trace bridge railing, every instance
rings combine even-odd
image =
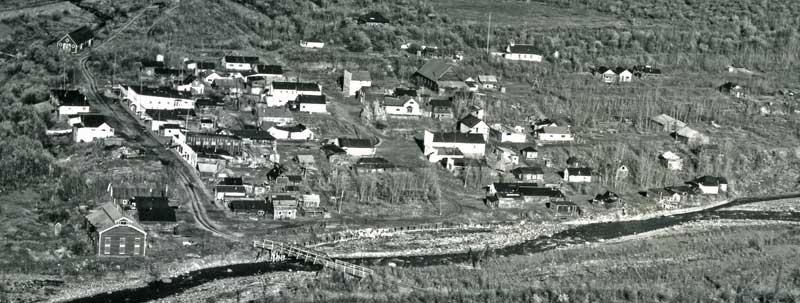
[[[359,277],[365,277],[373,274],[374,270],[365,267],[330,258],[327,254],[320,252],[280,242],[265,239],[259,241],[257,240],[253,242],[254,248],[265,249],[278,254],[284,254],[301,259],[307,262],[317,263],[348,274]]]

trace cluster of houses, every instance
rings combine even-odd
[[[303,175],[288,174],[283,166],[277,164],[269,171],[267,181],[260,183],[245,183],[241,177],[223,177],[214,187],[214,193],[215,199],[223,204],[234,214],[241,214],[263,216],[271,215],[274,220],[288,220],[295,219],[299,214],[303,216],[312,217],[324,216],[325,209],[320,206],[320,196],[311,192]]]
[[[728,182],[726,178],[722,177],[706,175],[687,182],[684,185],[650,189],[639,193],[644,197],[652,199],[663,209],[672,209],[680,207],[682,203],[688,202],[698,197],[707,196],[718,196],[728,194]]]
[[[643,78],[651,76],[659,76],[663,72],[659,69],[648,65],[642,66],[638,65],[631,68],[619,67],[613,68],[602,66],[591,69],[592,75],[599,77],[603,83],[623,83],[632,81],[633,77]]]

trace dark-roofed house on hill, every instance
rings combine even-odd
[[[227,70],[242,71],[246,71],[253,70],[255,66],[260,63],[260,59],[258,57],[250,56],[238,56],[233,55],[229,56],[224,56],[222,59],[222,66]]]
[[[58,107],[58,112],[59,116],[73,115],[90,112],[90,105],[84,94],[77,90],[52,89],[50,93],[50,100],[52,104]]]
[[[430,100],[428,104],[430,108],[431,116],[432,119],[440,120],[449,119],[453,119],[454,117],[452,109],[452,101],[449,99],[433,99],[435,100]]]
[[[228,202],[228,206],[231,211],[235,213],[256,214],[260,216],[264,216],[268,212],[270,211],[270,207],[266,200],[261,198],[257,199],[238,199],[232,200]]]
[[[426,130],[424,134],[423,142],[424,146],[424,154],[430,162],[438,162],[447,157],[441,156],[440,149],[445,148],[445,149],[452,148],[458,149],[464,157],[471,158],[480,158],[485,155],[486,143],[484,136],[480,134],[473,134],[454,132],[438,132],[434,133]]]
[[[358,157],[370,156],[374,155],[376,151],[375,146],[370,139],[346,138],[337,138],[336,145],[344,150],[348,155]]]
[[[453,70],[454,66],[442,60],[429,60],[412,75],[412,81],[417,85],[428,89],[434,92],[440,93],[447,88],[456,88],[460,85],[453,85],[458,83],[462,84],[464,89],[467,87],[465,83],[459,79]]]
[[[542,168],[537,166],[532,167],[519,167],[515,168],[511,171],[518,180],[525,181],[543,181],[544,177],[544,172]]]
[[[539,55],[538,49],[532,45],[516,44],[511,43],[506,49],[506,52],[503,57],[508,60],[522,61],[541,62],[543,58],[542,55]]]
[[[85,217],[90,226],[89,232],[93,235],[92,240],[97,246],[97,254],[100,256],[115,256],[120,257],[145,256],[146,252],[147,232],[134,219],[124,215],[119,206],[111,202],[108,202],[93,210]]]
[[[106,122],[105,116],[101,115],[80,115],[80,123],[73,126],[73,138],[74,142],[81,143],[92,142],[97,139],[113,137],[115,132],[113,128]]]
[[[380,25],[389,23],[389,21],[381,12],[373,11],[366,14],[362,15],[357,18],[357,24],[363,24],[371,26]]]
[[[168,199],[164,197],[134,197],[132,200],[132,206],[136,209],[137,213],[138,219],[146,229],[151,231],[156,230],[170,232],[174,232],[174,229],[177,225],[175,209],[169,205]]]
[[[298,200],[294,196],[283,194],[276,195],[272,195],[270,198],[270,204],[269,202],[270,210],[273,215],[273,220],[291,219],[295,219],[297,214]]]
[[[94,39],[94,35],[91,29],[87,26],[83,26],[67,34],[57,41],[57,47],[62,50],[73,53],[77,53],[85,48],[91,47]]]
[[[586,183],[591,182],[592,178],[592,169],[584,167],[571,167],[565,169],[563,177],[566,182],[575,183]]]

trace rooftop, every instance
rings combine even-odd
[[[453,143],[466,143],[481,144],[485,144],[484,138],[482,134],[473,134],[454,132],[434,132],[433,142],[446,143],[452,142]]]
[[[89,106],[86,96],[77,90],[52,89],[51,94],[58,102],[62,106]]]
[[[315,83],[303,82],[273,82],[272,85],[273,90],[286,90],[309,91],[315,91],[313,92],[321,91],[319,85]]]
[[[435,81],[439,80],[448,72],[454,67],[450,64],[441,60],[429,60],[421,67],[417,71],[417,73],[428,79]]]
[[[260,61],[261,60],[257,57],[251,56],[235,56],[232,55],[228,56],[224,56],[223,60],[227,63],[243,63],[250,64],[259,63]]]
[[[477,117],[471,114],[470,114],[459,120],[459,124],[462,124],[470,128],[474,127],[483,121]]]
[[[93,34],[92,30],[88,27],[87,26],[83,26],[67,34],[76,44],[81,44],[88,41],[94,37]]]
[[[338,138],[338,145],[343,148],[347,147],[358,148],[371,148],[374,146],[371,141],[372,140],[367,139],[349,138]]]

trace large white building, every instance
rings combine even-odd
[[[482,134],[474,134],[454,132],[431,132],[426,130],[423,137],[424,149],[424,153],[430,162],[437,162],[444,158],[448,157],[444,154],[454,154],[450,151],[458,151],[454,153],[464,157],[471,158],[479,158],[485,156],[486,142]]]
[[[128,86],[126,90],[126,97],[129,101],[129,108],[138,115],[142,116],[147,109],[159,109],[163,110],[186,109],[194,109],[195,101],[191,98],[191,94],[174,90],[132,86]]]
[[[101,115],[84,115],[80,117],[80,123],[73,126],[73,138],[74,142],[81,143],[93,142],[96,139],[106,138],[114,136],[114,130],[106,121],[105,117]]]
[[[290,101],[295,101],[299,95],[311,95],[320,96],[322,95],[321,86],[315,83],[291,82],[278,82],[276,81],[271,83],[270,90],[270,95],[266,97],[267,105],[271,107],[284,106]]]
[[[373,143],[368,139],[342,138],[338,138],[336,141],[336,145],[343,149],[348,155],[358,157],[372,156],[376,153],[376,149]]]
[[[289,104],[290,110],[309,113],[327,113],[327,104],[325,95],[318,96],[314,95],[299,95],[295,101],[290,101]]]
[[[541,62],[543,58],[542,55],[537,54],[537,50],[534,46],[530,45],[516,44],[510,44],[506,49],[506,51],[503,57],[508,60],[523,61],[537,62]]]
[[[560,127],[557,126],[553,127],[544,127],[537,132],[537,139],[542,142],[569,142],[574,141],[574,137],[569,127]]]
[[[58,112],[59,116],[74,115],[84,113],[89,113],[91,109],[85,95],[76,90],[67,90],[55,89],[51,91],[51,102],[53,105],[58,106]]]
[[[391,117],[402,118],[413,118],[420,117],[422,114],[419,103],[411,96],[404,96],[398,97],[388,96],[384,96],[383,103],[384,110],[387,115]]]
[[[371,77],[369,71],[360,71],[350,72],[345,69],[343,76],[343,92],[348,96],[354,96],[357,91],[364,87],[371,87]]]
[[[245,56],[224,56],[222,59],[222,65],[226,70],[239,71],[250,71],[254,69],[255,65],[260,63],[259,57]]]

